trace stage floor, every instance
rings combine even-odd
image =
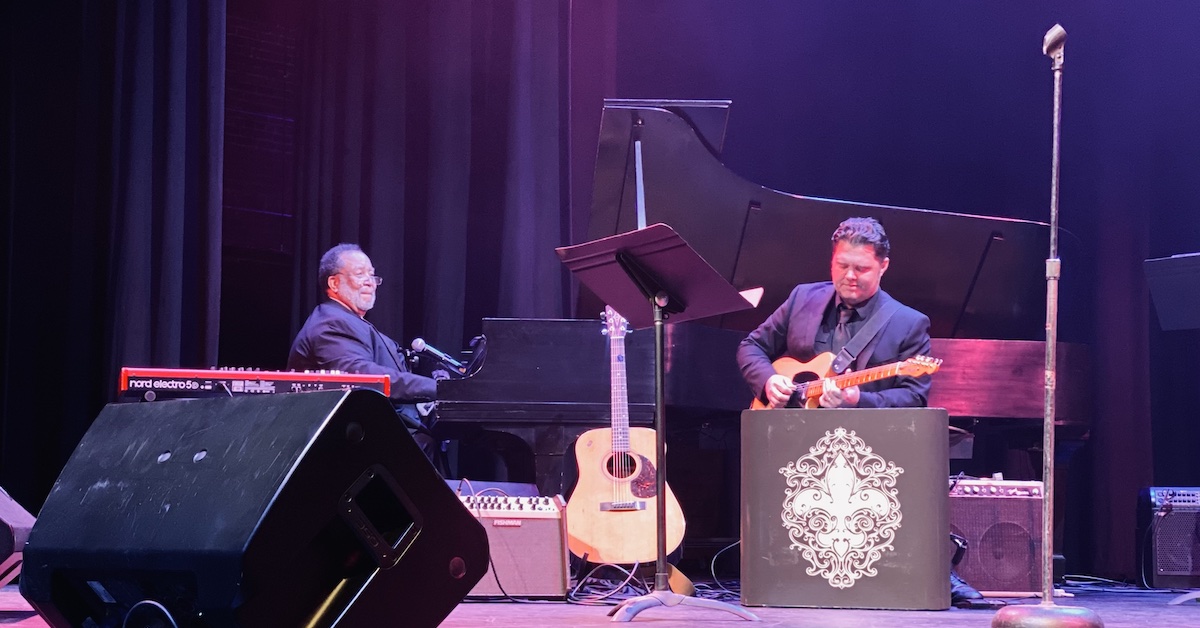
[[[768,608],[751,608],[761,621],[753,625],[768,626],[832,628],[873,628],[918,626],[939,628],[978,627],[990,625],[994,611],[953,609],[938,612]],[[1096,611],[1107,628],[1140,628],[1146,626],[1200,626],[1200,603],[1193,601],[1178,605],[1168,605],[1177,593],[1122,590],[1074,589],[1074,598],[1056,598],[1056,604],[1084,607]],[[484,626],[503,628],[594,626],[612,624],[607,614],[611,607],[591,606],[561,602],[524,603],[467,601],[460,604],[441,625],[447,628],[462,628]],[[699,626],[737,626],[750,624],[727,612],[689,607],[659,608],[646,609],[636,616],[632,623],[648,624],[658,628],[681,628]],[[11,585],[0,591],[0,625],[28,628],[40,628],[47,625],[20,596],[16,587]],[[403,617],[403,595],[397,595],[397,616]],[[1037,604],[1037,600],[1008,600],[1009,604],[1022,603]]]

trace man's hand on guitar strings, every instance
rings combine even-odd
[[[860,392],[857,386],[851,386],[844,389],[839,389],[834,382],[833,378],[825,378],[823,381],[823,390],[818,402],[819,406],[824,408],[855,407],[859,404]],[[846,373],[852,372],[848,369]]]
[[[790,377],[780,374],[775,374],[769,378],[764,388],[765,395],[768,403],[768,408],[773,408],[786,407],[787,403],[796,388]]]

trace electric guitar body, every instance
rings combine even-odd
[[[782,357],[771,363],[776,372],[791,379],[796,388],[788,407],[817,408],[825,379],[831,379],[838,388],[845,388],[900,375],[915,377],[935,373],[940,367],[942,360],[926,356],[915,356],[902,361],[858,371],[837,375],[832,372],[832,365],[835,358],[833,353],[826,352],[816,356],[807,362],[802,362],[790,357]],[[768,408],[759,398],[755,398],[750,409],[755,410]]]
[[[652,428],[629,428],[624,345],[625,321],[614,309],[606,308],[606,332],[609,338],[612,385],[612,427],[589,430],[579,437],[575,447],[579,479],[566,508],[568,547],[573,554],[594,563],[625,564],[654,561],[657,557],[657,520],[658,516],[656,434]],[[676,497],[667,486],[665,496],[667,553],[675,550],[681,544],[685,529],[685,519]]]

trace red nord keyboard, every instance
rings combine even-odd
[[[267,371],[222,368],[218,369],[191,369],[140,367],[122,367],[118,393],[123,399],[138,398],[149,401],[161,398],[181,398],[220,395],[265,394],[357,388],[375,389],[386,395],[390,395],[390,379],[385,375],[344,373],[336,371],[315,372]]]

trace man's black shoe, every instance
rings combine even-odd
[[[974,601],[983,600],[982,594],[964,580],[954,570],[950,570],[950,582],[951,602],[953,606],[963,608],[968,608],[972,606]]]

